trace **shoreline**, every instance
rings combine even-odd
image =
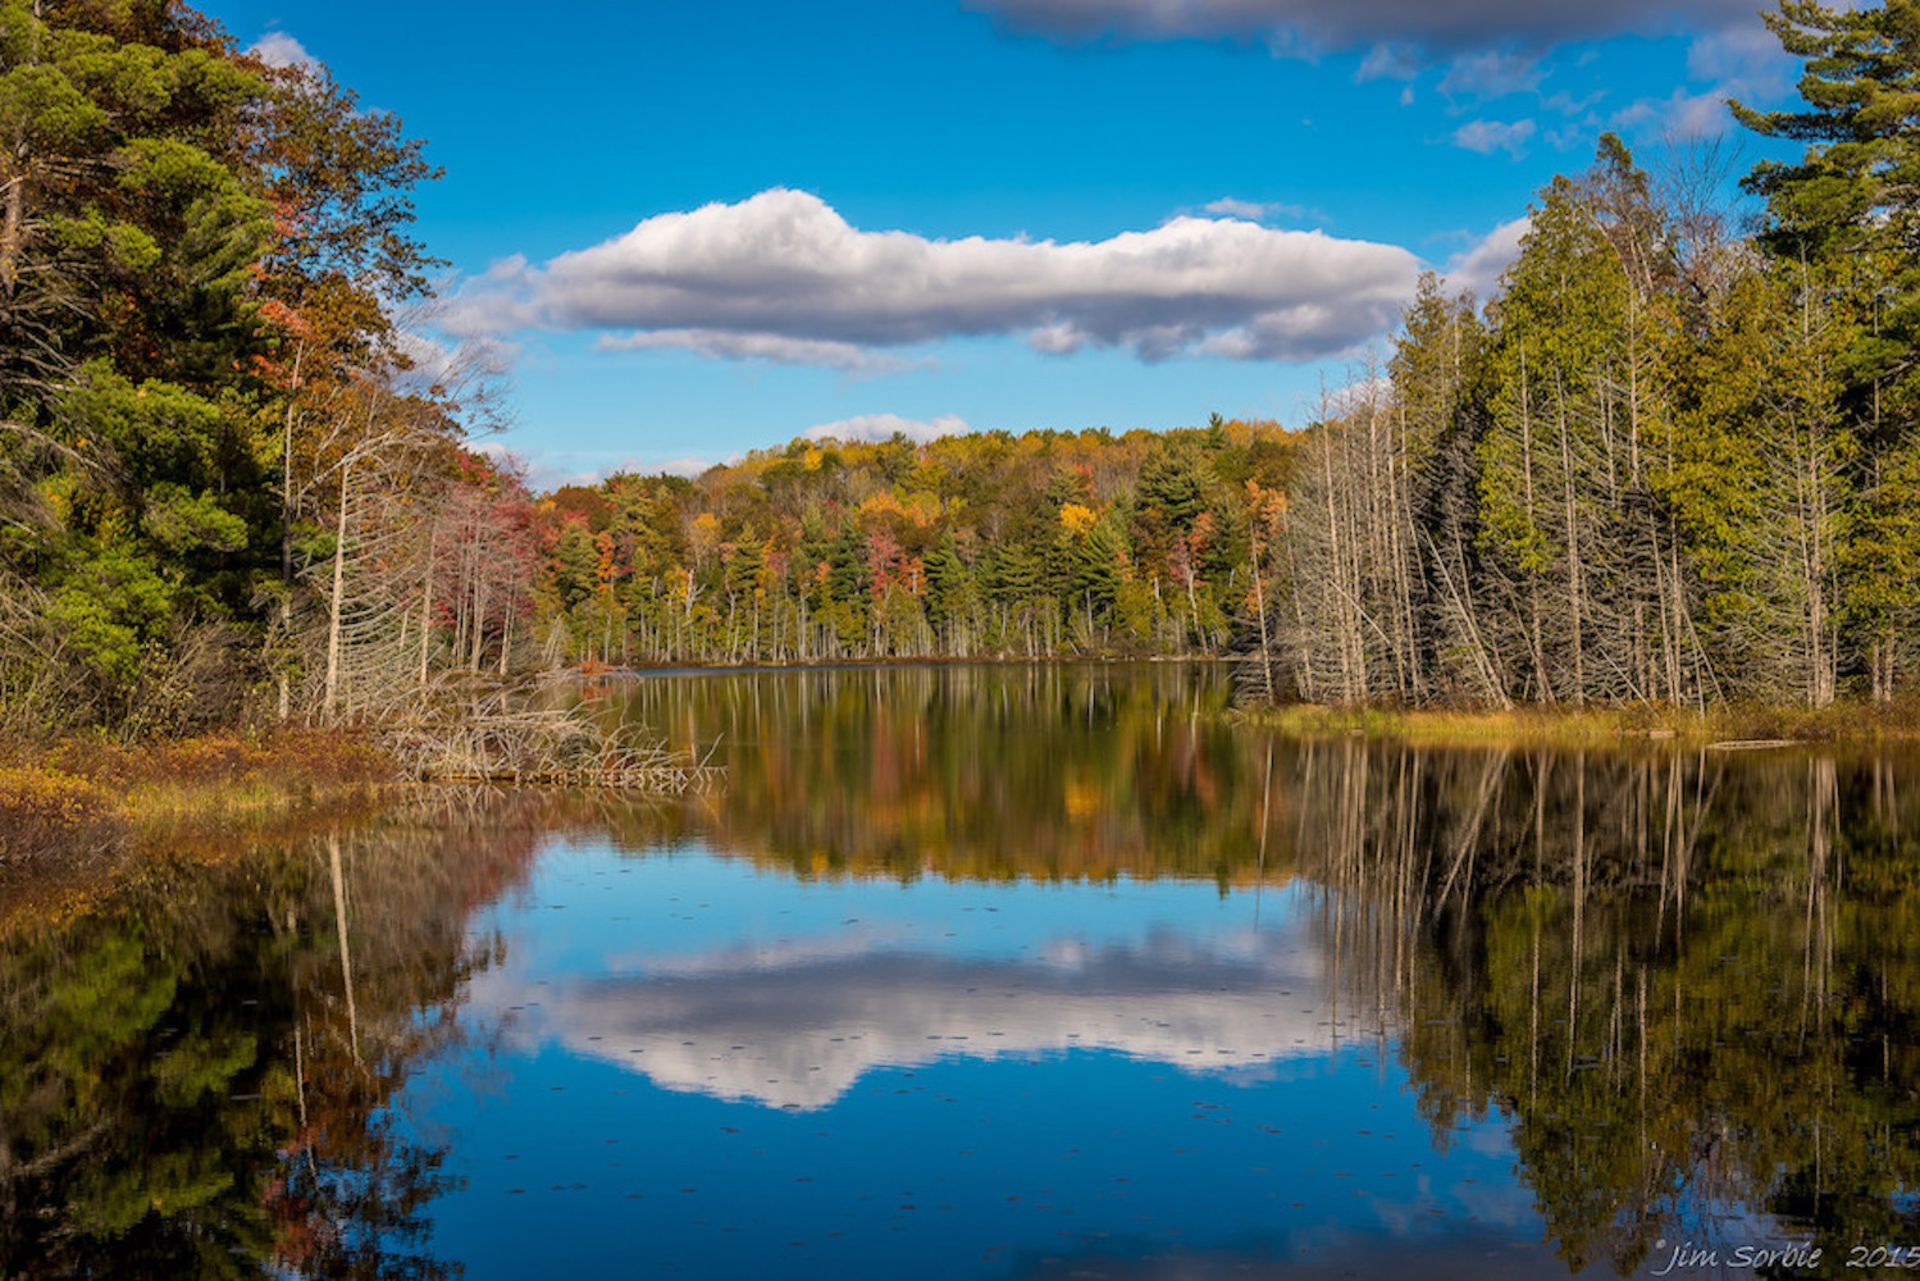
[[[1054,655],[1029,658],[1018,656],[963,657],[944,656],[924,657],[815,659],[782,662],[718,663],[687,662],[571,670],[570,674],[584,680],[631,679],[772,672],[861,671],[891,669],[974,668],[1009,667],[1230,665],[1238,661],[1233,655]]]
[[[1645,705],[1575,707],[1533,704],[1510,709],[1355,707],[1299,704],[1237,706],[1229,715],[1235,722],[1300,737],[1348,736],[1442,747],[1494,746],[1564,748],[1655,746],[1724,751],[1825,747],[1920,746],[1920,702],[1906,700],[1890,704],[1844,701],[1820,709],[1772,705],[1730,705],[1705,710]]]
[[[77,838],[104,854],[159,836],[190,842],[195,835],[244,837],[313,815],[363,804],[402,781],[394,762],[366,736],[348,731],[278,730],[261,734],[221,731],[130,746],[74,737],[48,744],[0,743],[0,876],[36,862],[50,847],[70,847]]]
[[[390,761],[362,735],[320,731],[277,731],[256,736],[222,731],[133,747],[82,738],[48,744],[0,743],[0,933],[29,922],[63,920],[99,901],[156,858],[203,867],[220,866],[263,843],[294,840],[377,814],[404,785]]]
[[[388,792],[407,786],[403,770],[370,736],[352,730],[223,731],[130,746],[86,738],[0,743],[0,883],[42,862],[51,850],[91,849],[107,860],[162,840],[193,847],[248,839],[331,814],[367,808]],[[1436,747],[1591,749],[1677,748],[1724,752],[1821,748],[1920,748],[1920,699],[1889,703],[1841,702],[1828,707],[1728,706],[1706,710],[1653,706],[1525,706],[1512,709],[1345,707],[1307,704],[1241,705],[1214,713],[1231,724],[1302,738],[1353,737]],[[893,660],[726,667],[635,668],[574,675],[580,681],[668,679],[773,672],[1032,666],[1213,665],[1225,660],[1183,656],[1175,659]]]

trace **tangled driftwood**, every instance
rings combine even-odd
[[[382,735],[390,752],[412,776],[427,781],[486,782],[612,788],[679,794],[712,786],[723,774],[712,762],[712,750],[702,760],[672,751],[659,742],[634,741],[631,734],[572,706],[539,706],[537,695],[518,688],[496,688],[434,706],[388,723]]]

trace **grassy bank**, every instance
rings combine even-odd
[[[1234,714],[1243,721],[1302,736],[1353,735],[1446,746],[1501,744],[1549,747],[1598,747],[1653,741],[1723,749],[1791,743],[1870,744],[1920,744],[1920,701],[1889,704],[1845,703],[1821,709],[1765,706],[1725,706],[1704,711],[1647,705],[1603,707],[1533,706],[1502,710],[1335,707],[1302,704],[1243,708]]]
[[[313,731],[279,731],[263,735],[225,733],[132,746],[101,740],[69,739],[50,746],[22,744],[0,745],[0,875],[51,851],[104,850],[143,835],[166,835],[179,840],[244,836],[248,830],[364,798],[396,778],[393,764],[377,747],[358,735]]]

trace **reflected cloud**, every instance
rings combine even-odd
[[[507,1019],[514,1037],[545,1041],[643,1073],[663,1088],[804,1111],[830,1106],[875,1068],[918,1066],[945,1057],[1000,1058],[1099,1048],[1192,1071],[1237,1071],[1331,1050],[1338,1032],[1314,952],[1295,935],[1241,933],[1203,942],[1161,931],[1136,944],[1095,946],[1075,937],[1056,938],[1015,959],[954,957],[897,948],[877,937],[729,949],[703,958],[650,963],[647,975],[586,978],[536,988],[497,974],[475,985],[475,1008]]]
[[[866,928],[812,938],[778,940],[770,943],[752,943],[692,954],[626,953],[608,959],[612,971],[640,971],[650,977],[759,973],[867,956],[906,937],[904,930]]]

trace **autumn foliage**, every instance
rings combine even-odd
[[[1232,646],[1252,615],[1251,515],[1265,520],[1267,495],[1285,485],[1291,440],[1275,424],[1222,421],[1165,432],[989,432],[914,442],[903,437],[877,442],[800,439],[691,478],[621,474],[593,487],[566,486],[541,501],[542,607],[567,655],[597,664],[786,662],[825,659],[1222,653]]]

